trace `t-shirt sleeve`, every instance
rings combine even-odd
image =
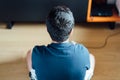
[[[85,59],[84,60],[84,64],[87,70],[90,68],[90,58],[88,49],[84,46],[82,44],[82,52],[83,50],[82,55]]]
[[[32,68],[35,69],[35,64],[36,66],[38,59],[37,61],[39,53],[38,46],[35,46],[32,51]]]
[[[32,68],[35,69],[37,65],[40,58],[41,53],[43,50],[44,46],[43,45],[41,46],[35,46],[32,51]]]
[[[32,67],[34,70],[34,64],[35,60],[34,56],[36,55],[35,51],[36,53],[36,46],[35,46],[32,51]]]

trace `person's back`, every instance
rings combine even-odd
[[[38,80],[83,80],[85,75],[86,70],[89,69],[89,57],[87,49],[83,46],[78,44],[75,44],[71,42],[67,42],[65,43],[53,43],[47,46],[48,47],[44,46],[38,46],[34,47],[32,54],[33,69],[35,69]]]
[[[28,68],[30,72],[32,68],[33,69],[36,76],[36,79],[34,80],[84,80],[86,73],[86,71],[90,68],[90,64],[89,53],[88,51],[83,45],[75,43],[76,42],[71,42],[69,41],[69,37],[73,29],[74,25],[74,20],[73,15],[69,8],[68,8],[64,6],[57,6],[52,9],[49,14],[46,21],[47,29],[48,32],[53,42],[50,44],[46,46],[35,46],[31,53],[33,54],[27,54],[30,56],[26,59],[28,59]],[[32,56],[32,60],[31,58]]]

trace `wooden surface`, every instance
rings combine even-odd
[[[26,66],[25,58],[27,50],[31,48],[36,44],[41,45],[45,44],[46,45],[52,41],[46,31],[46,28],[44,24],[15,24],[12,30],[9,30],[5,29],[5,24],[0,24],[0,80],[29,80],[28,76],[28,72]],[[120,80],[120,24],[117,24],[115,30],[110,30],[107,26],[107,24],[93,23],[94,24],[88,23],[90,24],[79,24],[75,26],[73,34],[70,39],[83,44],[84,44],[95,57],[96,61],[94,76],[93,76],[92,80]],[[107,42],[106,40],[107,38]]]

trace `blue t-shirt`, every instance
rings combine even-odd
[[[89,53],[88,51],[83,45],[79,44],[74,44],[71,42],[67,42],[69,43],[52,43],[47,46],[36,46],[33,48],[32,57],[32,65],[33,69],[35,69],[37,77],[38,80],[84,80],[85,74],[87,69],[88,70],[90,68]]]

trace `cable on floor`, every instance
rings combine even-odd
[[[87,46],[86,47],[90,49],[99,49],[103,48],[107,45],[109,38],[110,38],[119,34],[120,34],[120,31],[109,35],[105,38],[105,40],[102,46],[95,47]]]

